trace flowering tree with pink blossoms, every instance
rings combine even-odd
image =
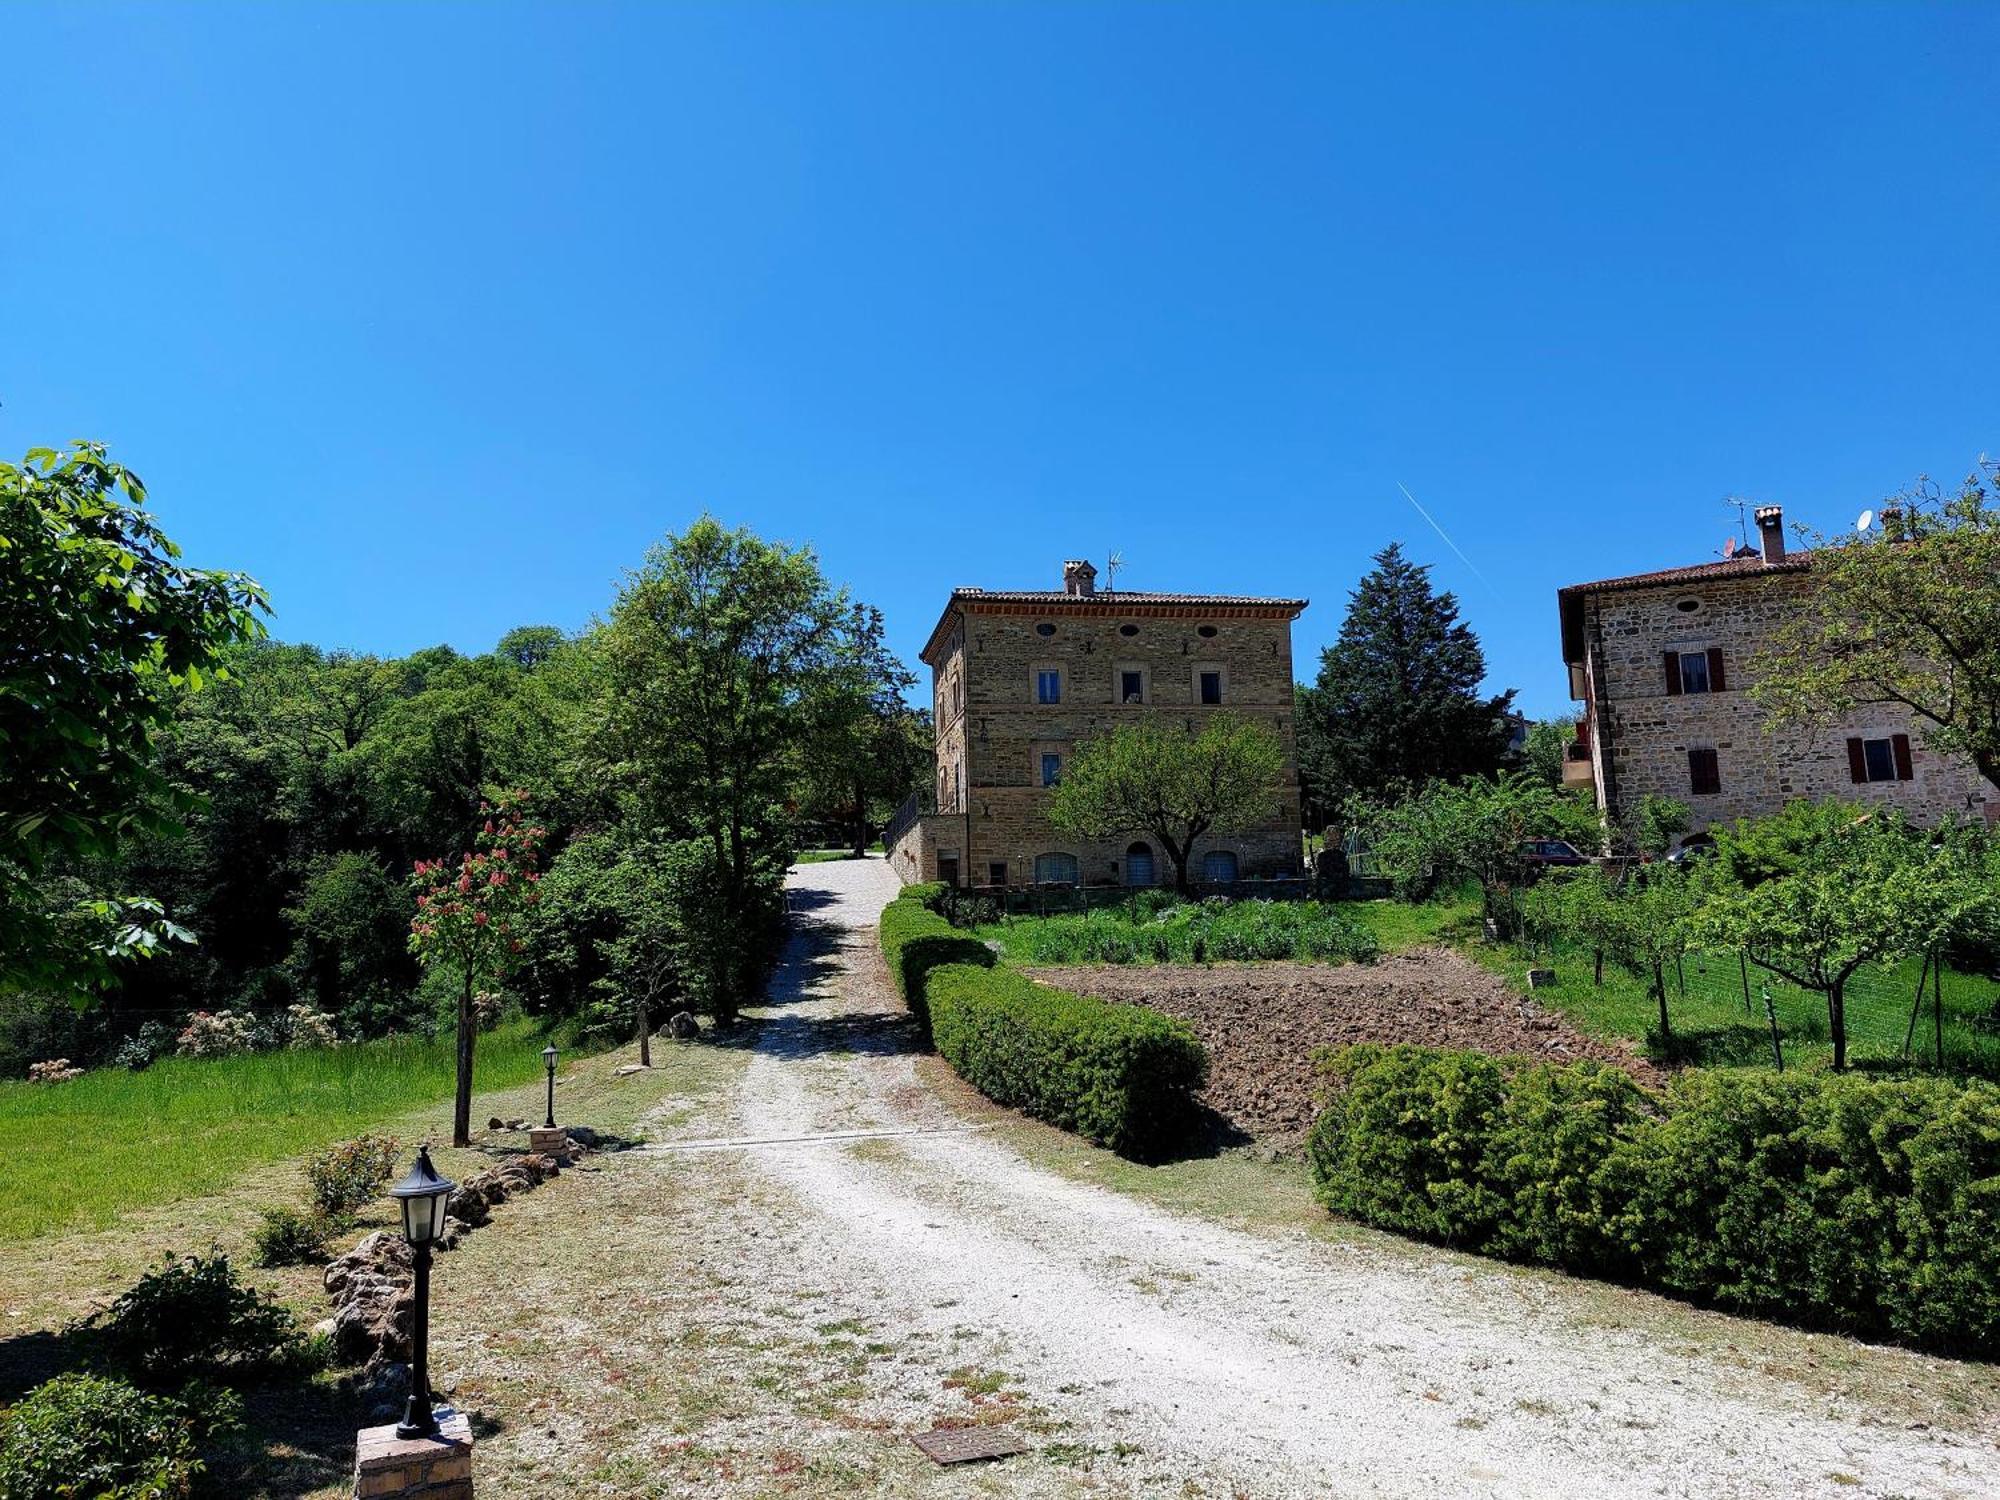
[[[453,1145],[469,1146],[474,1052],[478,1021],[474,993],[503,981],[523,947],[518,931],[523,910],[536,902],[539,873],[535,867],[547,830],[529,820],[524,792],[506,792],[481,808],[485,820],[470,849],[454,863],[447,859],[416,861],[410,881],[416,905],[409,946],[426,968],[442,964],[457,971],[461,984],[457,1018],[456,1084],[453,1123]]]

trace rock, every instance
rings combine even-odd
[[[370,1420],[387,1420],[400,1416],[409,1392],[410,1370],[406,1362],[387,1359],[376,1359],[368,1362],[351,1380],[351,1387],[357,1404]]]
[[[346,1298],[334,1317],[333,1339],[336,1352],[344,1361],[357,1362],[380,1356],[406,1360],[410,1357],[414,1315],[414,1296],[412,1287],[375,1272],[361,1271],[349,1281]]]
[[[504,1122],[498,1117],[490,1117],[488,1123],[487,1127],[489,1131],[500,1131],[506,1128]]]
[[[1533,968],[1528,971],[1527,977],[1531,989],[1553,987],[1557,982],[1556,970],[1547,968]]]
[[[650,1070],[650,1065],[634,1063],[620,1066],[614,1070],[614,1077],[624,1077]]]
[[[601,1142],[601,1137],[592,1127],[581,1125],[564,1126],[566,1136],[577,1146],[587,1150],[597,1149]]]
[[[451,1250],[456,1248],[472,1226],[460,1219],[453,1217],[448,1214],[436,1241],[437,1248],[441,1250]]]
[[[690,1012],[684,1010],[674,1014],[669,1020],[667,1028],[676,1039],[685,1041],[697,1038],[699,1034],[699,1024]]]
[[[490,1210],[486,1197],[469,1183],[455,1188],[446,1202],[447,1221],[473,1227],[482,1226],[490,1220]]]

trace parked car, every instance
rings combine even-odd
[[[1538,839],[1524,842],[1521,847],[1521,863],[1530,870],[1554,867],[1577,867],[1590,864],[1591,860],[1566,841],[1555,839]]]
[[[1715,838],[1708,833],[1695,833],[1685,836],[1679,845],[1667,857],[1669,862],[1678,865],[1684,865],[1712,857],[1716,853],[1717,845]]]

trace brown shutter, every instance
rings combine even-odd
[[[1666,691],[1669,696],[1682,695],[1683,689],[1678,652],[1669,651],[1664,654],[1664,667]]]
[[[1717,751],[1712,748],[1695,748],[1688,752],[1691,795],[1710,795],[1720,792],[1719,763]]]
[[[1720,647],[1710,647],[1706,653],[1711,692],[1719,692],[1726,691],[1723,653]]]
[[[1891,736],[1896,775],[1898,780],[1905,781],[1913,779],[1913,769],[1910,737],[1906,734],[1898,733]]]
[[[1846,742],[1851,781],[1857,784],[1865,783],[1868,779],[1864,741],[1858,737],[1849,737]]]

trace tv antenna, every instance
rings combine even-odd
[[[1732,556],[1738,550],[1746,549],[1750,546],[1747,529],[1747,513],[1752,502],[1734,495],[1725,498],[1722,503],[1727,508],[1732,508],[1737,511],[1739,523],[1739,538],[1735,546],[1729,548],[1725,553],[1725,557]]]
[[[1107,565],[1107,592],[1116,592],[1116,580],[1118,572],[1126,564],[1121,551],[1114,549],[1110,554]]]
[[[1992,459],[1986,452],[1982,451],[1977,458],[1977,466],[1995,479],[2000,479],[2000,460]]]

